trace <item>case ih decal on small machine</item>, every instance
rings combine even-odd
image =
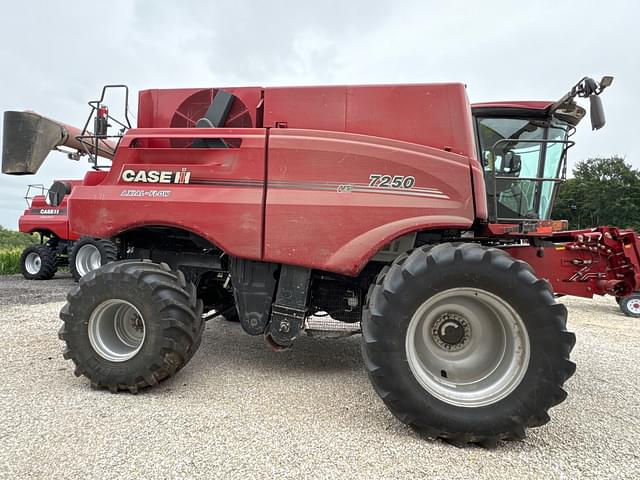
[[[261,336],[276,350],[290,348],[315,315],[327,315],[344,324],[361,325],[364,362],[375,390],[396,417],[429,437],[440,437],[460,446],[472,442],[487,446],[524,437],[526,429],[547,423],[549,409],[566,399],[563,385],[576,369],[568,357],[576,339],[566,328],[566,307],[556,303],[552,286],[567,285],[573,295],[609,292],[621,297],[637,290],[637,244],[617,229],[555,233],[546,225],[558,183],[564,175],[569,137],[585,112],[575,101],[577,96],[591,98],[592,126],[602,128],[604,119],[598,96],[612,81],[608,76],[598,83],[586,77],[558,102],[481,105],[471,110],[463,84],[145,90],[139,93],[137,128],[129,128],[126,118],[115,135],[108,134],[111,117],[101,99],[91,103],[94,133],[80,131],[32,113],[5,112],[3,172],[13,174],[35,173],[49,150],[65,144],[88,156],[99,170],[99,157],[113,159],[100,181],[75,187],[68,198],[71,228],[84,235],[115,240],[121,259],[88,273],[70,293],[61,314],[65,355],[96,388],[137,392],[173,375],[190,360],[202,340],[203,312],[235,309],[244,331]]]

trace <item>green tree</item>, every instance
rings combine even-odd
[[[577,163],[573,171],[574,178],[568,180],[560,186],[553,214],[553,219],[568,219],[570,223],[570,228],[585,228],[603,225],[607,225],[640,229],[640,171],[636,170],[621,157],[615,156],[610,158],[591,158]]]

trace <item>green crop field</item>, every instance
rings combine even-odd
[[[25,234],[0,227],[0,275],[16,274],[20,273],[19,268],[19,260],[22,249],[31,244],[39,242],[38,236]]]
[[[20,273],[19,265],[19,261],[22,249],[12,249],[10,250],[0,250],[0,275],[4,275],[15,274]]]
[[[18,249],[22,249],[27,246],[34,243],[38,243],[39,239],[36,235],[30,235],[7,229],[0,226],[0,251]]]

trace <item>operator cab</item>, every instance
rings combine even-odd
[[[566,178],[566,166],[567,150],[575,143],[568,139],[575,131],[576,126],[587,112],[575,103],[575,97],[589,98],[591,102],[591,121],[593,130],[603,128],[605,121],[599,94],[612,83],[612,77],[604,77],[599,83],[585,77],[557,102],[503,102],[474,104],[472,108],[478,155],[484,169],[489,221],[493,223],[514,223],[523,225],[523,230],[527,230],[527,225],[535,225],[540,221],[549,220],[559,184]]]
[[[485,171],[485,181],[489,210],[492,221],[515,223],[529,220],[536,221],[549,219],[558,184],[566,175],[566,151],[573,143],[567,139],[574,131],[573,126],[548,114],[549,102],[544,109],[538,108],[531,104],[524,104],[520,106],[504,106],[500,104],[491,104],[475,105],[473,110],[479,155]]]

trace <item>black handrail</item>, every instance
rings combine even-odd
[[[98,155],[101,140],[112,138],[119,139],[116,143],[116,151],[124,130],[131,128],[131,123],[128,115],[129,111],[129,89],[127,85],[123,84],[112,84],[108,85],[104,85],[99,99],[87,102],[91,108],[90,112],[82,130],[82,134],[75,137],[83,146],[87,155],[88,153],[90,161],[94,164],[93,168],[96,169],[102,168],[98,165]],[[88,127],[93,117],[94,113],[99,109],[103,102],[108,89],[124,89],[125,93],[124,106],[124,119],[126,123],[124,123],[109,114],[107,115],[107,119],[115,122],[122,127],[119,134],[113,135],[98,135],[89,131]]]
[[[515,221],[510,218],[498,218],[498,211],[497,180],[502,179],[524,180],[529,181],[542,183],[543,182],[550,182],[559,183],[563,181],[566,174],[566,151],[576,143],[571,140],[557,140],[545,139],[531,140],[511,138],[498,140],[494,143],[491,149],[491,158],[489,174],[491,175],[493,184],[493,201],[491,207],[493,207],[493,212],[489,211],[489,216],[491,220],[500,223],[500,221]],[[529,177],[518,177],[503,175],[497,175],[496,168],[496,147],[504,143],[524,143],[545,145],[550,144],[564,144],[566,146],[562,154],[561,162],[563,169],[561,178]],[[535,219],[520,218],[515,220],[521,221],[524,220],[530,221]],[[546,162],[546,158],[541,161]],[[543,169],[538,170],[543,172]]]

